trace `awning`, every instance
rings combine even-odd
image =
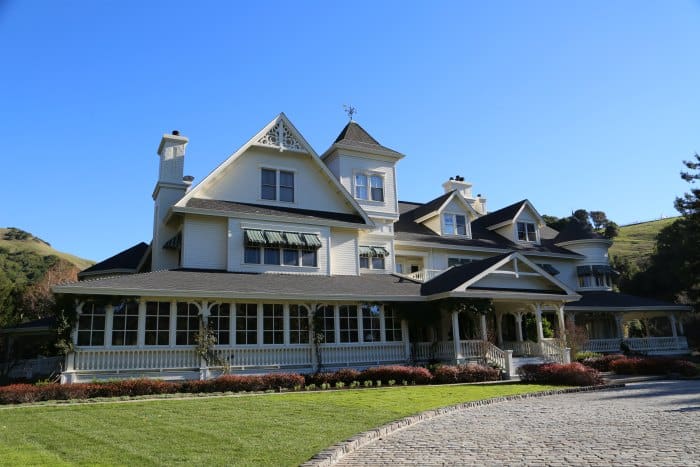
[[[371,247],[374,254],[373,256],[380,257],[385,257],[389,256],[389,251],[384,248],[385,247]]]
[[[359,255],[362,256],[367,256],[365,257],[373,256],[373,252],[371,247],[367,246],[359,246]]]
[[[287,243],[282,235],[282,233],[277,231],[264,231],[267,240],[267,244],[271,245],[282,246],[286,246]]]
[[[585,265],[587,266],[577,266],[577,274],[580,278],[580,276],[585,276],[592,275],[592,270],[590,265]]]
[[[289,232],[284,232],[284,235],[286,239],[286,244],[291,247],[295,247],[300,248],[305,246],[305,245],[300,235],[301,234]]]
[[[182,238],[182,234],[183,233],[179,232],[176,235],[166,242],[163,246],[164,249],[179,250],[181,246]]]
[[[307,247],[311,249],[318,249],[322,247],[321,242],[318,236],[314,234],[302,234],[303,238],[304,241]]]
[[[607,274],[618,275],[620,274],[611,267],[612,266],[606,265],[594,265],[592,266],[593,274],[598,275]]]
[[[553,276],[554,276],[560,273],[560,271],[550,264],[538,264],[538,266],[544,270],[549,274]]]
[[[262,230],[245,229],[245,237],[246,245],[251,246],[263,246],[267,244],[267,241]]]

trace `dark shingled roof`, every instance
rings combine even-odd
[[[543,238],[540,245],[528,244],[517,244],[492,231],[487,230],[485,226],[475,222],[471,223],[472,238],[446,237],[437,234],[424,225],[415,222],[415,218],[421,218],[421,212],[433,212],[421,209],[424,205],[419,203],[399,201],[400,219],[394,224],[395,236],[396,240],[425,242],[446,245],[470,247],[478,247],[514,251],[519,251],[526,254],[530,252],[546,252],[577,256],[581,255],[557,246],[550,240]],[[446,194],[428,203],[438,204],[446,199]]]
[[[417,219],[422,217],[428,214],[438,210],[453,193],[454,190],[444,194],[439,197],[432,200],[420,206],[413,210],[412,215],[413,219]]]
[[[26,331],[26,332],[47,330],[55,328],[57,321],[56,317],[47,317],[11,326],[4,328],[0,328],[0,333],[7,333],[13,331],[20,331],[18,332]]]
[[[422,295],[431,295],[439,293],[451,291],[465,282],[483,272],[511,254],[512,253],[501,254],[496,256],[451,268],[427,282],[423,283],[420,290]]]
[[[582,297],[579,301],[570,303],[565,306],[569,309],[588,308],[595,309],[618,308],[633,308],[644,312],[644,308],[669,308],[674,309],[683,308],[690,311],[690,307],[685,305],[681,305],[651,298],[641,297],[620,293],[608,291],[602,291],[598,292],[579,292]]]
[[[311,210],[285,207],[263,205],[197,198],[193,198],[188,201],[186,206],[190,208],[206,209],[220,211],[268,216],[287,217],[292,219],[311,220],[330,220],[358,224],[366,224],[361,215],[343,213]]]
[[[54,287],[55,293],[100,294],[175,296],[192,296],[216,298],[241,298],[308,299],[320,300],[351,299],[379,300],[385,298],[403,297],[406,301],[420,296],[420,284],[394,275],[346,276],[329,276],[305,274],[257,274],[194,270],[166,270],[147,273],[107,277],[98,279],[59,285]]]
[[[485,228],[508,221],[513,220],[517,213],[528,200],[526,199],[485,215],[475,220],[473,223]]]
[[[117,270],[122,271],[131,271],[136,272],[137,268],[148,248],[148,244],[142,242],[119,253],[84,270],[79,273],[78,277],[88,276],[93,274],[104,273]]]
[[[356,122],[350,121],[343,129],[334,142],[334,144],[342,144],[348,146],[353,146],[358,148],[367,150],[378,149],[391,152],[401,156],[402,154],[387,147],[383,146]]]
[[[559,243],[576,240],[599,239],[604,239],[604,237],[596,233],[589,224],[583,224],[573,217],[570,222],[565,227],[554,239],[554,243]]]

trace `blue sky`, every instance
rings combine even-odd
[[[661,2],[628,1],[368,2],[274,2],[0,1],[0,134],[5,202],[0,205],[0,226],[18,226],[52,243],[58,249],[99,261],[140,241],[149,241],[152,233],[152,192],[157,176],[156,149],[162,134],[176,128],[190,138],[185,171],[199,181],[282,110],[320,154],[328,147],[348,120],[341,107],[348,102],[358,108],[356,120],[383,144],[408,155],[399,164],[399,198],[423,202],[442,194],[441,183],[455,173],[466,177],[494,210],[526,197],[544,214],[563,216],[578,208],[604,211],[619,224],[674,215],[673,199],[689,188],[678,176],[683,161],[700,149],[700,2],[687,1]]]

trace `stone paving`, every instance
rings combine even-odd
[[[654,381],[629,384],[622,389],[550,396],[496,404],[464,410],[425,421],[393,433],[343,457],[337,465],[523,465],[629,465],[700,466],[700,381]]]

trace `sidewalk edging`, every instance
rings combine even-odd
[[[504,402],[553,395],[622,388],[626,386],[623,382],[603,385],[550,390],[537,392],[504,396],[488,399],[468,402],[426,411],[407,417],[358,434],[346,440],[342,441],[323,450],[301,465],[305,467],[327,467],[336,463],[344,456],[382,437],[402,429],[430,419],[461,410]]]

